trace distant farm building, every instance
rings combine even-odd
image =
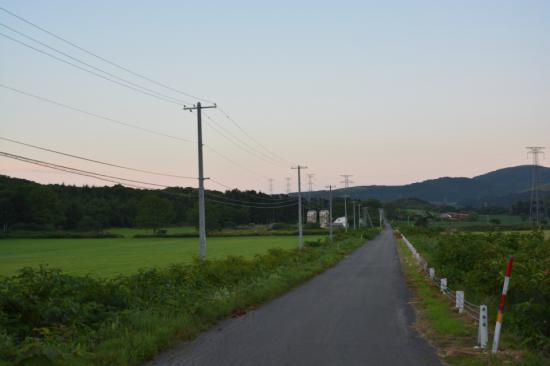
[[[313,224],[317,223],[317,211],[315,210],[308,210],[307,213],[307,223],[311,223]]]
[[[319,212],[319,223],[321,228],[326,228],[328,227],[330,222],[329,211],[327,210],[322,210],[320,211]]]
[[[466,213],[451,212],[447,212],[445,213],[441,213],[439,216],[440,219],[445,220],[466,220],[470,218],[470,214]]]

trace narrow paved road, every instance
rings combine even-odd
[[[201,335],[195,340],[184,344],[160,355],[149,366],[203,365],[214,366],[281,365],[303,366],[316,365],[369,365],[384,366],[417,365],[422,366],[441,365],[433,348],[409,327],[414,320],[414,311],[408,303],[410,295],[405,283],[391,230],[387,228],[379,237],[356,251],[336,266],[283,296],[241,317],[222,322],[216,328]]]

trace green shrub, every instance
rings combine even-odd
[[[477,302],[487,302],[496,308],[501,294],[506,266],[509,256],[514,256],[514,261],[509,291],[506,302],[506,316],[505,327],[521,337],[525,344],[544,353],[550,353],[550,241],[545,239],[542,231],[527,233],[503,233],[497,232],[486,234],[462,233],[442,233],[435,235],[431,232],[410,231],[411,235],[406,234],[411,241],[437,271],[439,276],[448,278],[449,284],[452,288],[463,288],[471,299]]]

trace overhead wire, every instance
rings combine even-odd
[[[55,168],[63,169],[65,171],[73,171],[106,178],[120,180],[132,183],[142,184],[165,188],[169,188],[169,186],[160,184],[145,182],[137,180],[117,177],[100,173],[92,172],[80,169],[69,167],[62,165],[51,163],[46,162],[35,159],[29,158],[22,156],[1,151],[0,150],[0,155],[17,160],[22,161],[39,164],[43,166],[51,166]]]
[[[33,148],[52,153],[86,161],[104,165],[118,168],[126,170],[167,177],[177,178],[184,179],[197,179],[196,177],[184,176],[172,174],[164,173],[141,169],[129,167],[117,164],[110,163],[93,159],[80,156],[59,151],[23,142],[0,136],[0,140],[6,141],[20,145]]]
[[[222,108],[219,105],[217,109],[221,112],[224,117],[232,123],[245,135],[251,140],[255,142],[258,146],[262,148],[268,153],[280,160],[290,164],[294,164],[292,162],[285,158],[280,156],[272,151],[255,138],[252,136],[238,123]]]
[[[178,89],[134,71],[117,63],[99,55],[65,38],[38,25],[23,17],[18,15],[11,11],[5,8],[0,6],[0,10],[41,31],[73,47],[85,53],[122,70],[135,76],[164,88],[188,97],[209,103],[215,103],[211,101],[194,95]]]
[[[0,155],[8,158],[48,168],[78,175],[94,178],[100,180],[141,189],[151,189],[151,187],[147,187],[136,185],[137,184],[142,184],[162,188],[175,188],[166,185],[119,177],[85,170],[47,162],[2,151],[0,151]],[[207,201],[218,203],[224,205],[235,206],[259,209],[273,209],[289,207],[296,205],[298,203],[296,202],[289,204],[279,204],[268,206],[257,206],[258,203],[254,203],[246,201],[230,202],[219,200],[219,197],[213,198],[207,196]],[[174,192],[163,190],[162,193],[188,197],[192,195],[179,192]]]
[[[241,194],[245,194],[249,195],[251,194],[247,191],[243,190],[239,190],[238,188],[229,186],[212,178],[210,178],[207,180],[218,185],[221,187],[225,188],[230,191],[237,190]],[[276,201],[285,200],[288,198],[275,198],[270,196],[266,197],[258,196],[255,195],[254,198],[259,199],[261,199],[269,201]],[[289,196],[285,194],[279,194],[279,196],[285,196]]]
[[[197,142],[188,139],[173,135],[168,134],[147,128],[142,127],[131,123],[105,116],[63,103],[50,99],[31,93],[6,85],[0,83],[0,87],[26,96],[70,110],[96,118],[145,132],[155,135],[194,144]],[[249,168],[239,163],[220,152],[209,145],[204,144],[205,148],[232,164],[255,175],[268,179],[268,177]]]
[[[51,46],[24,33],[16,29],[6,25],[0,22],[0,26],[5,28],[36,43],[70,59],[77,62],[82,64],[94,70],[98,71],[118,80],[123,83],[131,85],[135,87],[164,98],[171,100],[171,101],[180,105],[185,104],[191,104],[191,102],[174,98],[172,96],[161,93],[120,77],[114,74],[104,70],[91,64],[81,60],[69,54]]]
[[[209,115],[203,111],[203,115],[205,115],[206,119],[223,131],[223,132],[217,130],[214,126],[210,125],[214,130],[236,146],[246,152],[253,155],[259,159],[260,159],[271,164],[278,164],[278,162],[271,157],[251,146],[245,141],[244,141],[234,134],[220,123],[213,118]],[[226,136],[230,135],[231,137]],[[230,139],[233,138],[234,140]]]
[[[197,142],[184,138],[168,134],[150,129],[109,117],[104,116],[96,113],[90,112],[80,108],[71,106],[66,104],[18,89],[0,83],[0,87],[10,90],[14,92],[46,102],[67,109],[91,116],[100,119],[113,123],[121,125],[152,134],[168,138],[186,142],[191,143],[195,143]]]
[[[173,104],[181,105],[188,102],[174,98],[131,82],[76,58],[64,52],[58,50],[46,44],[8,26],[1,24],[6,28],[36,42],[41,45],[83,64],[91,68],[123,81],[121,82],[110,78],[87,69],[42,50],[2,33],[0,33],[4,37],[59,61],[96,76],[122,86]],[[0,10],[63,42],[124,71],[162,87],[185,96],[206,102],[213,103],[212,101],[202,98],[196,96],[172,87],[166,84],[143,75],[97,54],[46,29],[0,6]],[[276,154],[252,136],[238,123],[227,113],[223,109],[219,108],[220,112],[246,136],[267,153],[261,152],[237,137],[233,133],[231,135],[254,152],[272,161],[278,160],[283,161],[290,162],[290,161]],[[106,120],[142,130],[159,135],[189,142],[194,142],[189,140],[161,133],[119,121],[92,113],[41,97],[12,88],[4,86],[4,87],[20,93],[76,111]],[[258,176],[267,177],[241,165],[210,146],[204,145],[211,151],[233,164]],[[207,117],[212,121],[212,117]],[[219,128],[224,128],[218,124]]]
[[[283,201],[283,200],[279,202],[257,202],[247,201],[236,199],[234,199],[230,197],[221,196],[221,195],[208,192],[205,192],[205,194],[215,198],[237,203],[240,202],[247,204],[266,205],[272,205],[275,203],[281,204],[293,202],[296,202],[296,199],[292,198],[293,199],[287,199]]]
[[[58,61],[69,65],[75,68],[88,73],[95,76],[111,82],[124,87],[155,98],[169,103],[177,105],[181,105],[185,104],[158,95],[122,82],[116,80],[85,68],[40,49],[10,36],[0,32],[0,36],[26,47],[35,51],[43,54]]]

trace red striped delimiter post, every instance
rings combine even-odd
[[[498,350],[499,341],[500,337],[504,307],[507,293],[509,285],[512,268],[513,261],[513,257],[510,255],[507,266],[503,288],[501,296],[500,304],[499,309],[497,316],[494,336],[492,348],[492,353],[496,354]]]

